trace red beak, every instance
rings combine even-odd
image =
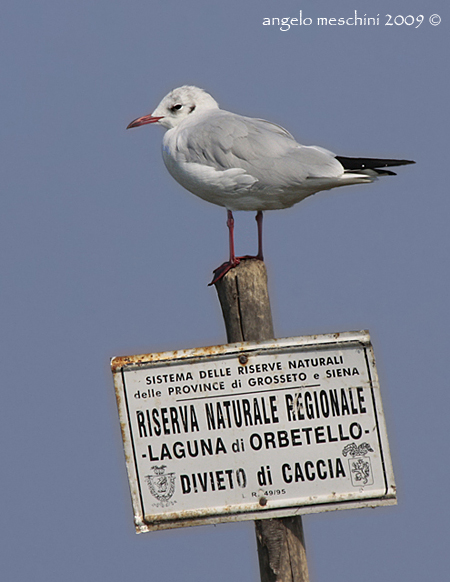
[[[137,127],[147,124],[154,123],[162,119],[162,115],[161,117],[154,117],[150,114],[136,119],[129,124],[126,129]]]

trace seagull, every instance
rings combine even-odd
[[[242,260],[252,258],[263,260],[262,239],[263,211],[288,208],[317,192],[337,187],[372,182],[379,176],[396,174],[383,168],[416,163],[410,160],[363,158],[339,156],[319,146],[300,145],[286,129],[269,121],[243,116],[221,109],[213,97],[201,88],[186,85],[173,90],[163,98],[153,113],[137,118],[128,125],[127,129],[155,123],[162,126],[167,130],[163,137],[162,152],[165,165],[173,178],[189,191],[202,199],[227,209],[227,224],[229,235],[229,260],[214,270],[213,285]],[[256,211],[258,250],[256,256],[235,257],[233,211]]]

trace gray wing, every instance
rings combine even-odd
[[[281,127],[267,121],[245,117],[219,110],[205,116],[194,125],[190,125],[186,131],[180,131],[177,142],[178,152],[182,153],[185,162],[210,166],[220,170],[235,168],[241,168],[259,180],[262,185],[292,187],[302,183],[308,178],[324,178],[340,176],[343,171],[342,165],[336,160],[333,153],[315,146],[304,146],[297,143],[289,132]]]

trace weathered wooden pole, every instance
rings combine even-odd
[[[274,333],[267,284],[267,274],[263,261],[249,259],[243,261],[215,284],[224,317],[228,343],[274,339]],[[261,577],[261,582],[309,582],[309,579],[301,516],[276,519],[267,519],[255,521],[256,534]]]

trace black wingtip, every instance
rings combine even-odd
[[[336,159],[341,163],[345,170],[364,170],[371,169],[375,170],[380,168],[412,164],[416,161],[408,160],[388,159],[368,158],[357,158],[340,156],[336,156]]]

